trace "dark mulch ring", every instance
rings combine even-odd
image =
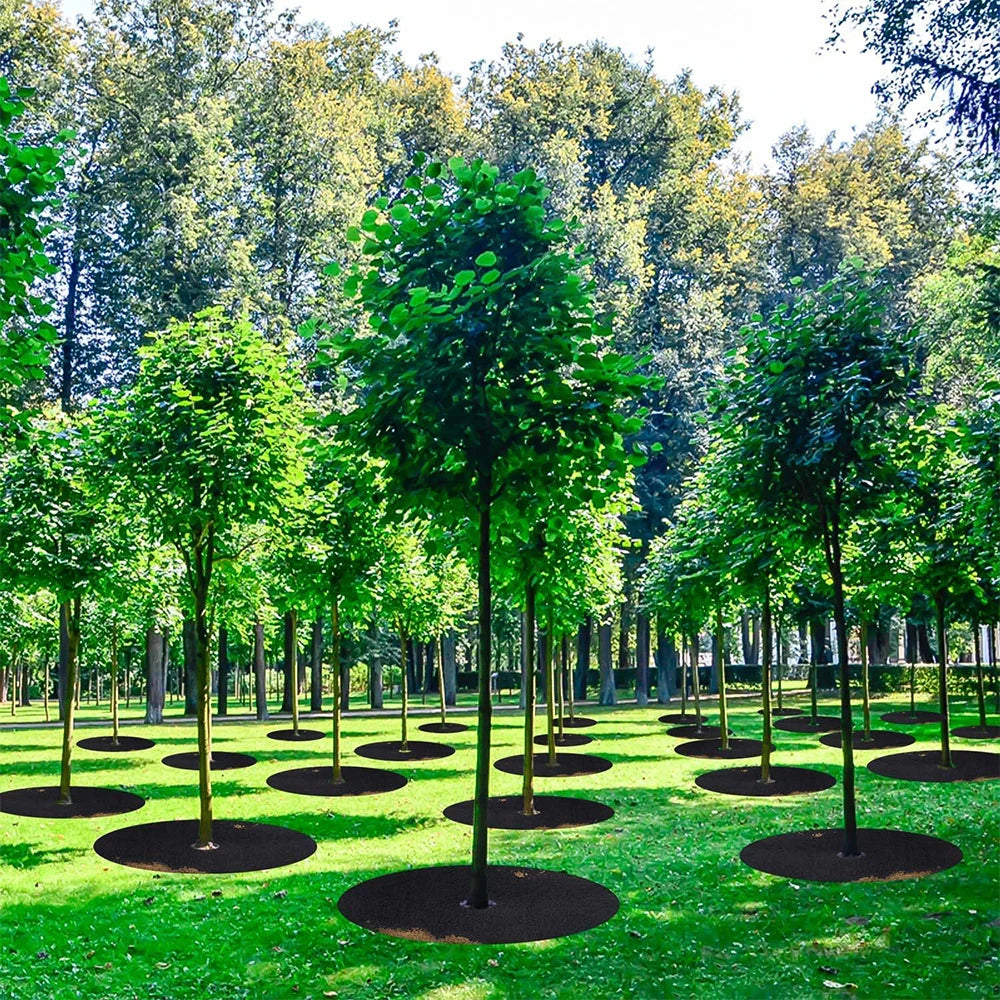
[[[747,865],[773,875],[820,882],[847,882],[892,881],[925,876],[951,868],[959,863],[963,856],[958,847],[939,838],[896,830],[862,828],[857,831],[861,856],[843,857],[844,833],[840,827],[792,832],[758,840],[744,847],[739,856]]]
[[[1000,754],[979,751],[953,750],[951,756],[954,766],[950,768],[940,767],[940,750],[910,752],[879,757],[869,762],[867,766],[870,771],[883,776],[913,781],[936,782],[977,781],[1000,778]]]
[[[667,735],[675,738],[692,739],[714,739],[721,736],[722,731],[720,726],[708,725],[703,724],[700,729],[695,725],[678,726],[667,730]],[[732,730],[728,730],[729,734],[732,735]]]
[[[148,870],[190,874],[217,874],[251,872],[280,867],[298,862],[312,855],[317,849],[316,841],[298,831],[270,824],[221,820],[214,820],[212,836],[217,848],[208,850],[194,849],[199,827],[198,820],[172,820],[145,824],[118,829],[102,836],[94,843],[94,850],[101,857],[120,865]]]
[[[841,720],[839,716],[818,716],[814,719],[811,715],[804,715],[781,719],[774,723],[774,727],[783,731],[796,733],[813,734],[834,731],[841,728]]]
[[[760,781],[761,771],[759,766],[746,766],[708,772],[697,777],[694,782],[700,787],[713,792],[732,795],[765,797],[798,795],[821,791],[834,785],[836,779],[827,773],[808,768],[792,767],[770,767],[771,781],[765,784]]]
[[[350,796],[376,794],[393,791],[407,784],[407,778],[393,771],[364,767],[345,766],[341,768],[342,782],[333,784],[333,766],[321,766],[300,768],[278,772],[267,777],[267,784],[276,789],[297,794],[324,796]]]
[[[912,713],[908,711],[894,711],[882,714],[880,717],[882,721],[893,724],[913,725],[928,724],[942,721],[942,714],[935,712],[917,710]]]
[[[442,734],[454,733],[468,731],[471,727],[460,723],[444,722],[435,722],[418,726],[419,731]]]
[[[733,738],[728,741],[728,749],[722,750],[721,739],[707,740],[697,740],[679,745],[674,748],[676,752],[685,756],[706,759],[741,759],[761,756],[763,745],[762,741],[751,739]]]
[[[0,793],[0,812],[16,815],[43,818],[93,818],[121,814],[137,810],[145,804],[145,800],[139,795],[119,790],[95,787],[71,785],[70,792],[72,803],[68,805],[58,805],[59,786],[50,786],[16,789]]]
[[[295,742],[304,742],[318,740],[329,734],[326,734],[320,731],[305,729],[299,729],[297,732],[293,729],[285,729],[283,730],[275,730],[267,733],[267,737],[273,740]]]
[[[249,767],[257,762],[256,758],[247,754],[223,751],[213,750],[210,771],[228,770]],[[188,770],[198,770],[199,765],[197,752],[183,752],[163,757],[162,763],[171,767]]]
[[[853,748],[857,750],[876,750],[908,746],[916,742],[915,737],[909,734],[896,731],[870,730],[870,739],[865,739],[865,734],[863,730],[855,730],[853,734]],[[842,732],[833,732],[820,737],[820,742],[827,746],[838,748],[842,747]]]
[[[401,741],[388,741],[365,744],[356,748],[355,753],[366,758],[387,761],[407,761],[437,759],[446,757],[455,753],[455,749],[448,745],[432,742],[407,740],[408,750],[401,750]]]
[[[592,726],[596,724],[597,720],[587,717],[575,716],[574,718],[564,717],[563,724],[563,728],[584,728]]]
[[[696,724],[696,714],[693,712],[675,713],[663,715],[658,717],[658,721],[666,724],[679,725],[692,725]]]
[[[129,752],[147,749],[155,746],[155,742],[146,738],[126,736],[120,736],[116,745],[113,736],[101,736],[99,737],[89,737],[78,741],[77,746],[89,750],[101,752]]]
[[[567,753],[560,753],[556,755],[556,766],[549,765],[548,754],[536,754],[533,759],[533,772],[536,777],[564,777],[593,774],[605,771],[612,767],[612,762],[604,758],[590,755]],[[524,754],[502,758],[494,763],[495,768],[503,772],[518,775],[523,775]]]
[[[572,733],[564,733],[560,736],[557,732],[554,736],[554,741],[556,746],[578,746],[585,745],[594,741],[593,737],[584,734]],[[548,741],[547,733],[535,737],[533,742],[538,745],[547,745]]]
[[[612,892],[597,883],[561,872],[529,868],[490,865],[488,869],[489,906],[478,910],[463,904],[470,888],[470,869],[466,866],[417,868],[378,877],[355,886],[339,897],[338,910],[350,921],[374,932],[414,940],[455,944],[504,944],[551,939],[581,932],[605,923],[617,913],[620,901]]]
[[[534,800],[535,815],[527,816],[522,812],[523,800],[521,795],[489,798],[487,812],[487,827],[495,829],[530,830],[568,828],[595,824],[613,818],[614,810],[601,803],[574,797],[535,795]],[[443,811],[446,817],[456,822],[471,826],[473,819],[473,799],[447,806]]]
[[[805,714],[804,710],[796,708],[773,708],[771,711],[772,716],[791,717]],[[763,715],[765,710],[761,709],[757,710],[757,714]]]
[[[951,730],[951,734],[955,736],[967,739],[982,739],[993,740],[1000,739],[1000,725],[988,725],[985,727],[975,726],[966,726],[956,727]]]

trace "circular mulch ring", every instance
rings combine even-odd
[[[702,725],[700,731],[696,725],[678,726],[667,730],[667,735],[675,738],[692,739],[715,739],[720,737],[722,732],[721,727],[710,725]],[[733,735],[732,730],[728,730],[729,735]]]
[[[563,717],[563,728],[584,728],[592,726],[596,724],[597,720],[586,717],[577,716],[573,718]]]
[[[538,795],[534,796],[535,815],[525,816],[522,811],[523,797],[517,796],[489,797],[487,812],[487,827],[495,829],[528,830],[569,828],[595,824],[613,818],[614,810],[604,804],[585,799],[571,797]],[[473,825],[473,799],[450,805],[443,810],[444,815],[453,821],[467,825]]]
[[[866,765],[870,771],[883,776],[913,781],[934,782],[979,781],[1000,778],[1000,754],[977,751],[955,750],[951,752],[954,768],[940,767],[940,750],[931,750],[889,755],[872,760]]]
[[[674,748],[676,752],[685,756],[706,759],[741,759],[761,756],[763,745],[762,741],[739,738],[733,738],[728,741],[729,745],[727,750],[723,751],[721,745],[721,739],[707,740],[698,740],[681,744]]]
[[[804,710],[795,708],[773,708],[771,711],[772,716],[788,717],[801,715],[805,714]],[[761,709],[756,711],[758,715],[763,715],[765,710]]]
[[[249,767],[257,762],[256,758],[247,754],[223,751],[213,750],[210,771],[228,770]],[[198,752],[183,752],[163,757],[162,763],[171,767],[188,770],[199,770]]]
[[[770,767],[771,782],[765,784],[760,781],[761,770],[758,766],[730,768],[705,773],[695,778],[695,783],[701,788],[722,794],[760,797],[787,796],[812,793],[824,790],[836,784],[834,777],[826,773],[808,768],[792,767]]]
[[[896,830],[862,828],[857,831],[861,855],[845,858],[840,853],[844,845],[844,831],[840,828],[799,831],[773,836],[756,841],[743,848],[740,857],[747,865],[773,875],[822,882],[891,881],[925,876],[951,868],[962,860],[962,852],[954,844],[935,837]]]
[[[977,740],[981,739],[990,740],[1000,739],[1000,725],[989,725],[983,727],[977,726],[965,726],[953,728],[951,734],[958,737]]]
[[[565,733],[560,736],[558,733],[554,735],[554,741],[556,746],[578,746],[585,745],[594,741],[593,737],[583,734]],[[548,742],[547,733],[534,737],[533,744],[546,746]]]
[[[696,724],[696,717],[695,713],[674,713],[663,715],[658,717],[658,721],[662,723],[676,725],[692,725]]]
[[[609,770],[613,763],[607,759],[590,755],[567,753],[560,753],[556,755],[556,767],[550,766],[547,754],[538,754],[534,756],[533,772],[535,777],[565,777],[594,774]],[[518,775],[523,775],[524,754],[502,758],[494,763],[495,768],[503,772]]]
[[[812,734],[823,733],[837,730],[841,728],[841,717],[827,716],[818,716],[814,719],[811,715],[802,715],[800,716],[780,719],[774,723],[774,728],[793,733]]]
[[[218,847],[211,850],[199,850],[192,848],[198,837],[198,820],[174,820],[150,823],[118,829],[102,836],[94,844],[94,850],[102,858],[124,866],[149,870],[189,874],[218,874],[250,872],[280,867],[303,860],[316,852],[317,844],[312,838],[295,830],[270,824],[221,820],[213,821],[213,837]]]
[[[874,730],[870,732],[871,740],[864,739],[864,730],[856,730],[853,734],[853,749],[858,750],[875,750],[904,747],[912,744],[917,741],[912,735],[896,731]],[[830,747],[842,748],[842,732],[832,732],[820,737],[820,743]]]
[[[294,729],[285,729],[283,730],[275,730],[267,733],[267,737],[273,740],[295,742],[304,742],[318,740],[329,734],[326,734],[320,731],[305,729],[299,729],[297,733]]]
[[[58,805],[59,786],[48,786],[16,789],[0,793],[0,812],[16,815],[49,819],[54,818],[93,818],[127,813],[141,808],[146,802],[141,796],[120,790],[86,786],[71,785],[70,791],[73,802],[68,805]]]
[[[412,940],[458,944],[504,944],[552,939],[584,931],[606,922],[618,912],[619,900],[612,892],[597,883],[561,872],[538,869],[490,865],[487,874],[490,905],[478,910],[463,904],[470,889],[470,869],[466,866],[417,868],[378,877],[356,885],[341,896],[337,906],[345,918],[371,931]]]
[[[296,794],[323,796],[353,796],[375,794],[393,791],[407,784],[407,778],[393,771],[363,767],[345,766],[341,768],[342,783],[333,784],[333,765],[300,768],[278,772],[268,777],[266,783],[272,788]]]
[[[893,724],[913,725],[928,724],[942,721],[942,714],[935,712],[917,710],[913,713],[906,711],[894,711],[880,715],[882,721]]]
[[[388,761],[412,761],[444,758],[455,753],[455,748],[441,743],[408,740],[408,751],[401,750],[401,741],[388,741],[365,744],[356,748],[354,753],[369,759]]]
[[[101,736],[82,739],[77,742],[77,746],[89,750],[101,752],[129,752],[147,749],[155,746],[155,742],[146,738],[126,736],[120,736],[116,745],[113,736]]]
[[[435,722],[418,726],[419,731],[441,734],[446,734],[467,731],[471,728],[465,724],[446,722]]]

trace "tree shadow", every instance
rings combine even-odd
[[[6,844],[0,851],[0,863],[11,868],[22,871],[30,870],[51,863],[85,856],[89,853],[86,849],[66,847],[37,849],[25,844]]]

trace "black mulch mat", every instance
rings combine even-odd
[[[678,753],[685,756],[706,759],[741,759],[761,756],[763,745],[762,741],[739,738],[733,738],[728,741],[728,749],[722,750],[721,739],[709,740],[698,740],[678,745],[674,750]]]
[[[198,820],[175,820],[145,824],[118,829],[102,836],[94,843],[94,850],[101,857],[118,864],[140,869],[189,874],[217,874],[250,872],[280,867],[301,861],[313,854],[318,847],[312,838],[298,831],[270,824],[221,820],[214,820],[212,837],[217,847],[211,850],[199,850],[192,847],[198,839]]]
[[[953,750],[951,756],[954,766],[950,768],[940,767],[940,750],[931,750],[889,755],[877,758],[869,762],[867,766],[870,771],[883,776],[913,781],[934,782],[977,781],[1000,778],[1000,754],[979,751]]]
[[[658,721],[666,724],[679,725],[696,725],[696,715],[693,711],[689,713],[676,713],[663,715],[658,717]]]
[[[333,765],[300,768],[278,772],[267,777],[267,784],[276,789],[297,794],[323,796],[351,796],[375,794],[393,791],[406,785],[407,780],[404,776],[392,771],[365,767],[343,766],[341,770],[342,782],[333,784]]]
[[[766,784],[760,782],[761,770],[759,766],[750,766],[724,769],[710,772],[698,776],[695,781],[698,786],[710,791],[731,795],[764,797],[797,795],[821,791],[834,785],[836,779],[827,773],[808,768],[792,767],[771,767],[769,772],[772,780]]]
[[[875,750],[904,747],[912,744],[917,741],[912,735],[896,731],[874,730],[869,731],[871,739],[865,739],[864,730],[856,730],[853,734],[853,749],[858,750]],[[833,732],[820,737],[820,743],[830,747],[842,748],[842,732]]]
[[[805,714],[804,710],[796,708],[772,708],[771,712],[772,716],[789,717],[801,715]],[[763,715],[765,710],[761,709],[756,711],[758,715]]]
[[[59,786],[49,786],[10,790],[0,793],[0,812],[16,815],[43,818],[93,818],[121,814],[137,810],[145,804],[145,800],[139,795],[119,790],[95,787],[70,785],[72,804],[59,806]]]
[[[988,725],[984,728],[977,725],[973,726],[964,726],[953,728],[951,731],[952,735],[967,739],[976,739],[995,740],[1000,739],[1000,725]]]
[[[146,738],[127,736],[119,736],[117,745],[114,743],[113,736],[102,736],[98,737],[91,737],[79,740],[77,744],[80,748],[101,752],[129,752],[143,750],[155,746],[155,742]]]
[[[688,725],[671,728],[667,730],[667,735],[675,738],[694,739],[715,739],[721,736],[722,731],[720,726],[708,725],[702,725],[700,731],[696,725]],[[732,735],[732,730],[729,730],[729,734]]]
[[[432,742],[408,740],[408,751],[401,750],[401,741],[388,741],[365,744],[356,748],[354,753],[369,759],[389,761],[415,761],[444,758],[455,753],[455,749],[448,745]]]
[[[268,738],[273,740],[295,742],[307,742],[321,739],[328,734],[319,731],[307,729],[299,729],[297,733],[294,729],[286,729],[282,730],[275,730],[266,734]]]
[[[804,715],[781,719],[774,723],[774,728],[788,732],[808,734],[822,733],[839,730],[842,724],[839,716],[817,716],[815,720],[811,715]]]
[[[454,733],[468,731],[470,726],[458,723],[447,722],[443,723],[439,722],[423,724],[418,727],[419,731],[442,734]]]
[[[893,724],[911,725],[928,724],[942,721],[942,714],[935,712],[917,710],[913,713],[906,711],[893,711],[880,715],[882,721]]]
[[[223,751],[213,750],[210,771],[228,770],[249,767],[257,762],[256,758],[247,754]],[[188,770],[198,770],[198,752],[183,752],[163,757],[162,763],[171,767]]]
[[[534,755],[533,772],[536,777],[564,777],[593,774],[605,771],[612,767],[612,762],[604,758],[590,755],[567,753],[558,753],[556,766],[552,767],[549,763],[547,754]],[[502,758],[493,764],[496,769],[509,774],[523,775],[524,754]]]
[[[534,800],[535,815],[525,816],[522,810],[524,798],[517,796],[490,797],[487,810],[487,827],[495,829],[528,830],[545,829],[561,829],[595,824],[613,818],[614,810],[607,806],[590,800],[571,797],[535,795]],[[447,806],[443,811],[446,817],[456,822],[471,826],[473,819],[473,799]]]
[[[564,733],[561,737],[558,733],[554,735],[554,741],[556,746],[578,746],[585,745],[594,741],[593,737],[584,734],[570,733]],[[547,733],[535,737],[533,742],[538,745],[547,745],[548,741]]]
[[[768,837],[749,844],[741,852],[740,857],[747,865],[773,875],[820,882],[892,881],[925,876],[951,868],[959,863],[963,856],[958,847],[939,838],[896,830],[862,828],[857,831],[861,856],[843,857],[844,834],[841,828],[799,831]]]
[[[575,716],[574,718],[564,717],[563,724],[563,728],[584,728],[592,726],[596,724],[597,720],[591,718],[579,716]]]
[[[356,885],[341,896],[337,906],[344,917],[368,930],[412,940],[458,944],[502,944],[544,940],[578,933],[605,923],[618,912],[619,900],[612,892],[597,883],[561,872],[529,868],[491,865],[488,869],[489,906],[478,910],[464,905],[470,886],[470,869],[466,866],[417,868],[378,877]]]

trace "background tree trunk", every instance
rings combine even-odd
[[[228,707],[229,664],[228,649],[228,633],[225,625],[220,625],[218,632],[218,671],[217,694],[217,715],[222,716],[227,715]]]
[[[577,665],[574,680],[575,696],[579,701],[587,698],[588,676],[590,668],[590,656],[593,620],[589,615],[579,627],[577,641]]]
[[[662,617],[658,615],[656,629],[657,702],[661,704],[668,704],[676,690],[676,650],[672,639],[665,631],[665,624]]]
[[[636,618],[636,698],[639,705],[644,706],[648,704],[649,680],[650,630],[650,621],[648,615],[644,612],[638,612]]]
[[[184,680],[184,695],[185,701],[184,716],[197,714],[197,640],[195,623],[193,619],[188,619],[183,622],[182,634]]]
[[[456,651],[457,637],[452,630],[444,636],[442,647],[444,661],[443,666],[445,690],[445,701],[447,706],[455,706],[457,697],[457,670]]]
[[[65,603],[59,605],[59,646],[58,669],[58,688],[59,720],[63,721],[71,692],[68,683],[68,671],[69,641],[67,624],[69,611],[69,605]]]
[[[261,721],[269,719],[267,699],[264,646],[264,631],[262,623],[258,620],[254,626],[253,667],[255,694],[255,704],[256,720]]]
[[[295,619],[294,612],[290,611],[283,616],[283,647],[284,653],[282,702],[280,712],[285,713],[292,713],[295,699],[294,693],[293,669],[296,654],[294,634],[295,628]]]
[[[323,632],[322,619],[317,615],[312,624],[312,634],[310,648],[310,712],[322,712],[322,646]]]
[[[614,673],[612,665],[612,625],[608,623],[599,625],[598,632],[598,652],[600,679],[599,705],[613,705],[617,703],[615,685]]]
[[[165,648],[167,644],[165,636],[153,626],[146,630],[145,641],[146,707],[144,722],[148,724],[162,724],[163,714],[165,690]]]
[[[378,647],[378,631],[375,621],[371,620],[369,627],[369,642],[371,651],[369,657],[369,695],[370,707],[374,709],[381,709],[383,705],[383,668],[381,656]]]

